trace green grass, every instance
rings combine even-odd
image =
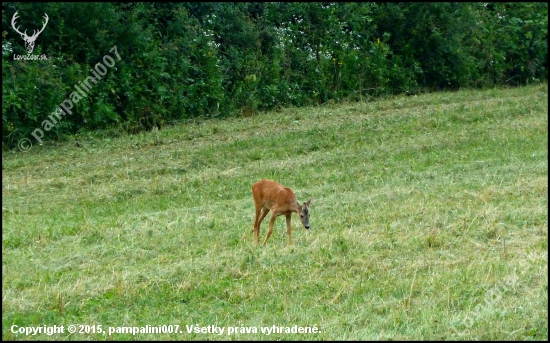
[[[192,122],[145,134],[112,138],[90,133],[79,136],[80,148],[72,141],[33,147],[29,153],[4,153],[2,187],[2,339],[67,339],[290,340],[414,340],[546,340],[548,336],[548,97],[546,84],[519,88],[440,93],[315,108],[289,109],[248,118]],[[267,246],[254,246],[252,231],[254,211],[250,185],[262,178],[271,178],[293,189],[300,202],[312,198],[310,230],[305,230],[293,216],[293,246],[288,246],[283,216],[278,219]],[[179,334],[133,334],[66,333],[69,324],[109,327],[179,325]],[[10,331],[13,324],[22,327],[65,326],[64,334],[28,336]],[[317,327],[318,333],[261,333],[261,327],[294,327]],[[188,332],[186,325],[225,327],[224,335]],[[261,227],[260,243],[267,232],[267,219]],[[227,335],[228,327],[239,327],[234,334]]]

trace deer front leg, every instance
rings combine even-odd
[[[288,240],[288,244],[290,245],[292,244],[291,239],[291,214],[287,214],[286,217],[287,230]]]

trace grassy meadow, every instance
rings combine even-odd
[[[2,339],[7,340],[397,340],[548,340],[548,85],[517,88],[434,93],[307,108],[292,108],[235,119],[194,121],[141,134],[115,137],[112,133],[85,133],[62,142],[34,146],[29,152],[3,152],[2,157]],[[291,187],[300,202],[312,198],[310,230],[305,230],[293,214],[293,245],[288,247],[284,217],[279,217],[267,246],[253,245],[254,206],[250,186],[264,177]],[[147,325],[165,333],[129,333],[120,327],[143,327]],[[261,225],[260,244],[266,236],[268,216]],[[52,326],[64,327],[64,333],[43,333]],[[36,335],[22,333],[26,327],[42,328]],[[76,325],[77,332],[69,333],[69,325]],[[121,330],[108,335],[109,327]]]

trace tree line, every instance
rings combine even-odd
[[[43,139],[53,139],[83,130],[119,127],[131,133],[191,118],[230,117],[283,107],[322,104],[328,101],[359,100],[392,94],[415,94],[419,92],[508,85],[514,86],[547,81],[547,51],[548,3],[468,3],[456,2],[434,3],[273,3],[24,3],[2,2],[3,37],[2,44],[2,138],[3,148],[13,146],[39,128],[45,133]],[[84,95],[73,102],[69,113],[56,112],[78,87]],[[31,53],[20,32],[30,37],[41,30]],[[116,47],[120,59],[114,59],[112,48]]]

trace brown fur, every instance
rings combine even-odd
[[[254,224],[254,240],[257,245],[259,241],[259,234],[261,222],[270,211],[272,212],[269,222],[268,232],[263,244],[265,245],[272,233],[274,222],[278,216],[283,215],[286,217],[288,239],[288,243],[291,244],[291,216],[293,212],[298,214],[301,221],[305,228],[309,230],[309,213],[308,209],[311,203],[312,199],[302,205],[299,204],[292,190],[274,181],[264,179],[255,183],[252,187],[252,191],[255,204],[255,210],[256,214]]]

